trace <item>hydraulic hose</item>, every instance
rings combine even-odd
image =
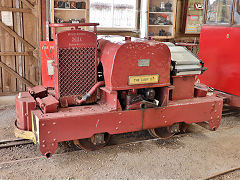
[[[82,99],[79,100],[78,98],[76,101],[78,105],[79,105],[83,103],[89,98],[91,97],[96,90],[100,87],[105,85],[105,82],[104,81],[100,81],[96,83],[90,90],[90,91],[83,96]]]

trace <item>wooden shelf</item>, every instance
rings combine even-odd
[[[158,39],[171,39],[175,37],[175,28],[176,24],[175,23],[177,8],[177,0],[148,0],[147,13],[147,23],[146,34],[149,38],[150,37]],[[168,17],[163,17],[167,19],[166,20],[171,22],[172,24],[167,25],[161,24],[149,24],[150,19],[151,21],[151,23],[153,23],[155,18],[156,19],[162,14],[164,14]],[[166,12],[163,11],[159,12],[154,11],[153,7],[159,7],[159,3],[160,4],[163,2],[165,6],[165,3],[171,3],[172,5],[172,9],[166,9]],[[161,29],[167,33],[165,34],[172,34],[169,36],[158,36],[159,32],[160,28]]]
[[[157,39],[170,39],[175,37],[172,36],[149,36],[149,37]]]
[[[54,10],[65,11],[86,11],[86,9],[73,9],[59,8],[54,8]]]
[[[150,12],[148,13],[155,14],[173,14],[175,12]]]
[[[172,25],[149,25],[147,26],[157,27],[161,27],[162,26],[167,27],[174,26]]]
[[[70,19],[74,19],[78,20],[85,19],[85,22],[88,23],[89,21],[89,0],[84,0],[86,3],[86,8],[84,9],[80,9],[56,8],[54,6],[54,2],[58,0],[50,0],[51,4],[50,2],[51,13],[50,18],[51,16],[51,22],[49,23],[55,23],[55,17],[58,18],[62,19],[64,22],[68,22]],[[56,28],[56,33],[58,33],[62,31],[70,29],[69,27],[63,27],[61,28]],[[84,27],[84,29],[88,30],[88,27]],[[73,0],[75,1],[77,0]]]

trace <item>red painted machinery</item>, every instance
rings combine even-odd
[[[223,102],[222,98],[207,95],[208,88],[195,83],[196,76],[202,73],[204,69],[199,60],[183,47],[178,47],[170,43],[162,43],[152,40],[115,36],[99,36],[97,40],[96,24],[52,24],[51,27],[62,26],[74,26],[72,30],[57,33],[53,42],[42,42],[42,59],[43,77],[43,86],[28,88],[28,92],[21,92],[16,98],[17,119],[15,132],[16,136],[31,139],[38,144],[42,154],[49,157],[56,151],[59,142],[68,141],[73,141],[75,145],[88,150],[96,150],[106,145],[109,141],[110,135],[143,130],[149,130],[151,135],[161,138],[167,138],[185,129],[187,124],[205,122],[212,131],[220,126]],[[79,26],[94,26],[94,32],[80,30]],[[54,91],[49,89],[54,85]]]
[[[240,0],[229,0],[225,1],[219,0],[212,1],[206,0],[205,3],[204,24],[202,25],[200,39],[199,58],[203,60],[205,64],[208,69],[200,78],[201,82],[219,91],[217,93],[220,97],[225,97],[226,102],[232,106],[240,107],[240,64],[239,48],[240,34]]]

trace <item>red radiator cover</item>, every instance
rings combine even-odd
[[[67,101],[67,104],[75,104],[75,98],[80,98],[84,95],[96,84],[97,80],[97,63],[96,59],[97,45],[97,37],[96,33],[92,32],[85,31],[78,29],[62,32],[56,34],[56,46],[57,50],[55,51],[56,55],[55,70],[55,90],[57,99],[60,99],[60,102],[64,102]],[[92,101],[96,101],[93,98]]]

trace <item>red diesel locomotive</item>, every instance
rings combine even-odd
[[[15,136],[31,139],[38,144],[42,154],[49,157],[56,151],[59,142],[68,141],[73,141],[75,145],[88,150],[96,150],[106,145],[109,141],[111,135],[143,130],[149,130],[150,134],[156,137],[163,138],[170,137],[184,128],[186,124],[206,122],[212,131],[219,127],[222,113],[223,99],[214,95],[210,96],[207,95],[208,88],[195,83],[196,76],[201,74],[205,70],[199,60],[183,47],[176,46],[171,43],[161,43],[153,40],[116,36],[101,36],[97,37],[96,24],[91,24],[51,24],[51,28],[59,27],[72,26],[74,29],[54,34],[54,42],[41,42],[41,49],[43,80],[43,86],[28,88],[28,92],[21,92],[16,97],[17,118],[15,132]],[[80,26],[94,26],[94,32],[80,30]],[[54,87],[53,91],[50,87]]]

